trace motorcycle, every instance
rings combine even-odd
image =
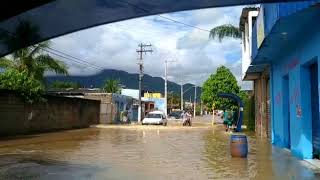
[[[183,126],[192,126],[191,118],[189,116],[185,121],[184,119]]]

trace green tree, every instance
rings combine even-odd
[[[227,99],[218,97],[218,93],[231,93],[238,94],[240,89],[238,85],[237,86],[237,81],[236,79],[229,69],[224,66],[219,66],[215,74],[211,74],[209,78],[205,81],[202,87],[202,91],[201,98],[204,104],[211,109],[214,107],[216,109],[231,109],[234,104],[233,102]]]
[[[180,96],[172,92],[169,92],[168,95],[168,108],[172,109],[176,107],[173,106],[175,105],[179,106],[175,108],[180,108],[181,101]]]
[[[227,37],[238,39],[241,39],[242,37],[242,35],[240,27],[237,27],[231,24],[225,24],[218,26],[211,29],[209,34],[209,38],[215,39],[217,37],[221,43],[222,39],[223,39]],[[259,9],[255,6],[249,6],[243,8],[243,11],[248,11],[257,10]]]
[[[79,89],[81,87],[80,83],[72,82],[58,81],[54,81],[50,86],[50,88],[55,89],[66,89],[70,88],[75,89]]]
[[[24,71],[27,75],[32,77],[40,81],[43,81],[44,73],[47,72],[54,72],[58,74],[62,74],[66,75],[68,74],[66,65],[62,62],[53,58],[50,55],[43,52],[43,48],[44,49],[50,46],[48,42],[44,42],[39,44],[29,47],[21,49],[16,51],[11,55],[0,59],[0,67],[5,69],[9,68],[11,69],[15,69],[21,72]]]
[[[40,37],[38,28],[29,22],[25,21],[21,21],[18,25],[13,33],[4,33],[0,34],[0,40],[4,42],[9,49],[19,49],[10,55],[6,57],[0,58],[0,67],[5,69],[9,68],[18,70],[19,72],[23,72],[32,77],[38,80],[43,81],[44,73],[48,71],[66,75],[68,74],[66,65],[63,62],[53,58],[47,53],[45,51],[49,46],[49,41],[41,43],[20,49],[18,48],[30,44],[31,41],[32,43],[32,39],[36,39]]]
[[[242,37],[242,34],[239,27],[234,26],[231,24],[226,24],[224,25],[218,26],[210,30],[209,37],[213,39],[215,39],[217,36],[220,42],[225,38],[228,37],[239,39],[243,38]]]
[[[242,90],[241,89],[237,95],[241,98],[241,100],[244,102],[246,102],[249,97],[248,93],[246,91]]]
[[[27,71],[25,70],[19,71],[16,69],[7,69],[6,71],[0,74],[0,89],[14,90],[15,91],[22,97],[25,102],[30,103],[37,102],[43,100],[42,96],[44,92],[44,88],[41,82],[38,80],[29,75]]]
[[[110,79],[106,80],[106,81],[103,87],[104,91],[106,91],[108,93],[119,93],[120,89],[121,91],[120,81],[118,80],[113,79]]]

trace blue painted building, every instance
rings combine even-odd
[[[252,29],[252,48],[249,68],[247,68],[245,74],[260,73],[268,69],[269,86],[264,87],[270,92],[270,103],[271,119],[270,117],[271,139],[272,143],[277,146],[290,149],[293,155],[302,159],[319,158],[320,146],[320,130],[319,107],[319,83],[320,77],[319,72],[320,58],[320,6],[317,1],[305,1],[301,2],[266,4],[261,5],[260,10]]]

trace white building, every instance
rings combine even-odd
[[[240,22],[240,29],[242,33],[242,79],[253,79],[247,76],[249,76],[256,75],[254,74],[247,74],[247,70],[249,69],[252,59],[251,60],[252,48],[252,37],[251,39],[253,29],[253,25],[259,13],[259,11],[258,10],[248,9],[250,8],[246,9],[244,8],[241,15]]]

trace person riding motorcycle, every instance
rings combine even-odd
[[[187,111],[186,113],[184,110],[182,114],[181,114],[183,122],[183,126],[187,126],[185,125],[191,126],[192,125],[191,118],[191,114]]]

